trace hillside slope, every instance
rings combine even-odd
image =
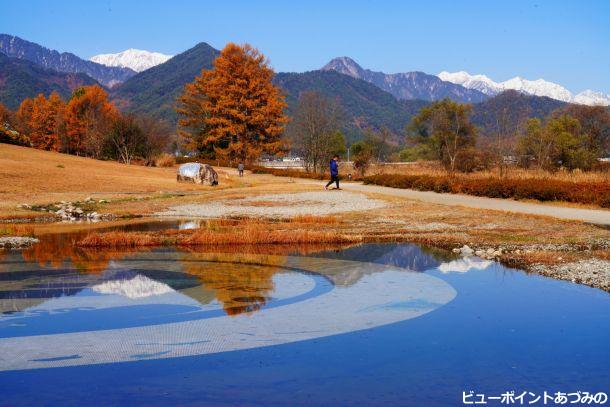
[[[156,194],[160,191],[169,191],[202,190],[201,186],[185,183],[177,183],[174,168],[157,168],[122,164],[111,161],[104,161],[0,143],[0,213],[12,212],[19,203],[48,203],[63,200],[82,200],[88,196],[109,198],[137,194]]]
[[[506,136],[514,136],[519,129],[520,124],[524,123],[529,118],[543,118],[547,116],[556,109],[566,106],[567,103],[547,97],[529,95],[513,90],[508,90],[484,102],[473,105],[473,113],[472,120],[481,130],[482,136],[488,136],[499,132]]]
[[[183,90],[185,84],[193,81],[196,76],[200,75],[202,69],[211,69],[214,60],[220,52],[204,42],[182,53],[177,55],[165,62],[138,74],[116,88],[111,93],[111,97],[122,109],[140,113],[146,113],[166,120],[172,123],[176,123],[175,100]]]
[[[84,74],[80,73],[75,74],[69,73],[63,73],[41,67],[29,61],[8,57],[0,52],[0,102],[4,104],[11,109],[17,109],[24,98],[33,97],[40,93],[47,95],[54,91],[58,92],[64,99],[68,99],[74,89],[81,86],[97,84],[95,80]]]
[[[288,113],[292,114],[298,103],[299,94],[306,91],[318,91],[327,97],[338,101],[342,108],[346,125],[344,130],[350,140],[354,140],[361,136],[362,130],[368,128],[378,129],[384,126],[391,130],[394,134],[400,134],[413,115],[418,112],[420,108],[428,103],[424,101],[399,101],[390,94],[365,81],[332,71],[312,71],[303,73],[278,73],[273,81],[285,91],[287,101],[289,105]]]

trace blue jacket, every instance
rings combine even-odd
[[[339,171],[338,164],[334,159],[330,161],[330,172],[331,176],[337,176],[339,175]]]

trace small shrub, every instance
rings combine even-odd
[[[257,174],[268,174],[276,176],[313,179],[323,180],[329,177],[324,173],[308,172],[292,169],[285,169],[269,168],[260,166],[252,167],[252,173]]]
[[[161,167],[172,167],[176,164],[176,160],[175,157],[169,154],[164,154],[157,158],[156,161],[156,166]]]

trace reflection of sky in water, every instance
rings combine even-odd
[[[415,245],[364,245],[339,252],[325,252],[306,259],[284,258],[282,265],[244,274],[251,282],[232,291],[226,289],[245,270],[226,268],[227,273],[206,274],[211,269],[174,261],[142,264],[116,259],[106,266],[107,274],[86,274],[68,270],[31,273],[34,263],[10,265],[12,270],[24,270],[20,279],[16,273],[0,273],[1,301],[24,301],[32,315],[83,307],[83,311],[103,308],[158,306],[154,312],[184,315],[203,310],[220,312],[219,316],[195,321],[97,331],[0,339],[0,364],[3,368],[65,366],[71,367],[0,372],[0,392],[6,405],[83,403],[93,399],[105,404],[157,405],[247,404],[288,405],[460,405],[462,391],[471,389],[489,394],[507,391],[603,391],[610,382],[610,297],[604,291],[528,274],[474,258],[462,259],[438,250],[421,250]],[[91,288],[110,281],[130,281],[139,275],[169,287],[174,291],[134,298],[126,297],[127,287],[104,295]],[[437,293],[420,289],[437,280],[456,290],[458,296],[442,307]],[[267,302],[255,311],[226,315],[239,301],[262,297]],[[320,275],[331,290],[316,291],[315,276],[294,270],[300,265]],[[115,361],[132,361],[120,364],[90,364],[101,361],[82,349],[94,349]],[[31,298],[6,298],[25,289],[36,294]],[[149,318],[152,308],[140,309],[131,319]],[[14,322],[21,312],[3,315],[0,321]],[[48,354],[28,354],[28,343],[35,349],[48,349]],[[280,303],[313,291],[312,297],[287,303]],[[218,337],[231,352],[220,352]],[[426,280],[403,280],[402,276],[420,276]],[[410,273],[394,267],[405,267],[420,273]],[[151,252],[149,258],[170,256]],[[16,258],[6,257],[3,267]]]
[[[438,270],[444,273],[453,272],[464,273],[473,270],[484,270],[493,264],[493,262],[488,260],[481,259],[477,257],[466,257],[462,258],[443,263],[438,266]]]
[[[131,255],[129,259],[111,261],[104,273],[90,276],[86,286],[81,286],[78,291],[45,299],[40,295],[35,295],[40,301],[0,319],[0,341],[3,349],[18,350],[19,357],[0,352],[0,356],[6,360],[4,369],[34,368],[123,361],[132,359],[171,357],[212,353],[287,343],[366,329],[416,317],[442,306],[454,297],[455,291],[441,280],[395,267],[341,260],[282,256],[262,256],[260,261],[271,261],[273,266],[208,261],[185,253],[163,252]],[[46,278],[43,273],[17,283],[13,291],[4,291],[5,300],[11,300],[7,294],[19,294],[30,291],[38,294],[39,279]],[[53,283],[46,280],[46,285],[61,289],[62,285],[72,286],[71,276],[58,276]],[[158,339],[154,351],[138,352],[143,338]],[[167,349],[166,343],[191,343],[187,348]],[[102,346],[114,350],[107,353],[97,351]],[[60,356],[67,353],[78,354],[78,358]]]

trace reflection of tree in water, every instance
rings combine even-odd
[[[78,232],[80,233],[60,234],[47,234],[39,236],[40,242],[22,251],[22,256],[25,261],[38,263],[42,267],[62,268],[69,262],[77,269],[82,272],[89,273],[101,273],[107,268],[110,261],[121,258],[130,253],[145,251],[141,249],[136,250],[127,248],[119,251],[115,250],[83,248],[77,247],[74,243],[84,237],[89,232]]]
[[[235,253],[209,253],[195,254],[191,253],[182,263],[184,272],[191,275],[197,276],[202,285],[202,289],[213,292],[215,297],[228,315],[235,315],[255,312],[265,305],[274,289],[273,275],[282,271],[282,267],[255,264],[262,261],[261,255],[252,255],[252,261],[248,262],[248,254],[242,255],[238,260]]]
[[[203,246],[188,248],[176,248],[181,253],[187,253],[180,262],[182,266],[180,272],[197,277],[202,286],[188,288],[188,292],[181,288],[173,287],[205,304],[215,297],[229,315],[255,312],[266,304],[274,290],[273,275],[284,270],[287,255],[309,255],[316,252],[340,250],[350,245],[272,245],[228,246]],[[130,255],[135,260],[139,259],[137,253],[150,251],[144,248],[98,249],[78,247],[74,244],[91,232],[83,230],[66,233],[50,233],[37,236],[40,242],[20,252],[20,256],[27,262],[37,264],[43,268],[61,269],[72,266],[82,273],[96,275],[100,275],[109,270],[109,263],[113,260],[120,260]],[[156,265],[151,264],[150,273],[143,273],[156,280],[159,276],[153,273]],[[173,282],[167,282],[171,287]],[[79,284],[79,289],[84,287]]]

